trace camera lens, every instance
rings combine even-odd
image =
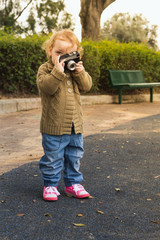
[[[71,71],[75,70],[76,66],[76,62],[75,62],[72,60],[68,62],[67,67],[67,68]]]

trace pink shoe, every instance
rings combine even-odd
[[[65,192],[67,196],[73,196],[77,198],[86,198],[90,196],[90,194],[86,191],[82,185],[78,184],[75,184],[69,187],[65,187]]]
[[[49,186],[44,186],[43,193],[43,199],[47,201],[54,201],[58,200],[58,197],[56,197],[60,195],[60,194],[57,189],[57,187]]]

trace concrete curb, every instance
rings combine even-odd
[[[19,98],[15,99],[6,99],[0,100],[0,114],[11,113],[20,111],[24,111],[34,109],[40,108],[41,103],[40,102],[40,98]]]
[[[29,110],[33,109],[37,109],[41,107],[41,103],[40,98],[19,98],[15,99],[4,99],[0,100],[0,114],[4,114],[16,112]],[[118,103],[118,96],[114,95],[95,95],[91,96],[87,95],[82,95],[84,96],[81,96],[82,105],[106,104],[117,103]],[[123,95],[122,99],[122,103],[126,103],[145,102],[149,102],[150,100],[150,95],[148,94],[145,94],[141,95]],[[160,94],[155,94],[153,95],[154,99],[154,102],[159,101],[160,101]]]

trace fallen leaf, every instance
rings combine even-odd
[[[95,198],[93,196],[89,196],[90,200],[91,199]]]
[[[120,188],[115,188],[115,191],[118,192],[120,191]]]
[[[17,216],[21,217],[25,215],[26,214],[17,214]]]
[[[74,226],[81,227],[85,226],[85,224],[77,223],[73,223]]]
[[[99,210],[98,210],[95,212],[102,214],[103,214],[105,213]]]
[[[98,153],[100,153],[100,151],[96,149],[94,151]]]
[[[160,224],[160,222],[153,220],[151,220],[151,222],[156,224]]]
[[[49,217],[51,217],[50,213],[45,213],[44,216]]]
[[[94,235],[91,233],[90,234],[88,237],[90,239],[95,239]]]
[[[83,217],[83,214],[77,214],[78,217]]]
[[[34,204],[35,203],[38,202],[36,200],[32,200]]]
[[[156,179],[160,177],[160,175],[156,176],[154,178]]]
[[[18,122],[20,123],[16,123],[19,124],[24,124],[24,122]]]
[[[72,195],[66,193],[66,196],[70,197],[71,199],[72,197]]]

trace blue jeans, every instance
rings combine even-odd
[[[57,186],[59,181],[61,177],[61,172],[63,168],[63,159],[64,161],[64,180],[65,186],[71,186],[71,185],[80,183],[83,179],[83,175],[82,174],[79,170],[80,166],[80,160],[83,156],[84,152],[83,145],[83,139],[82,134],[75,134],[73,130],[71,134],[72,135],[67,134],[55,136],[57,135],[54,135],[42,134],[42,143],[44,151],[44,155],[40,160],[39,165],[42,175],[42,177],[44,181],[44,186]]]

